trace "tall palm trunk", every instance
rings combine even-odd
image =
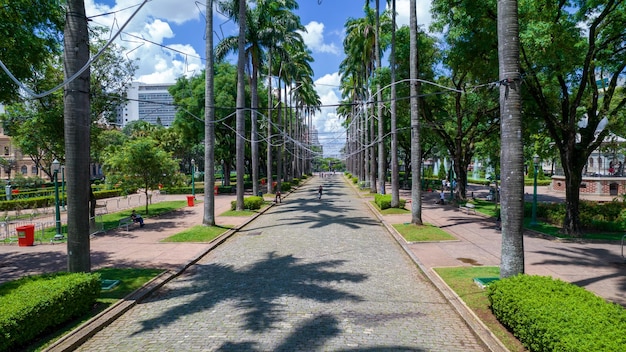
[[[420,134],[419,111],[419,101],[418,97],[420,92],[419,71],[418,32],[416,12],[416,0],[410,0],[410,96],[411,136],[411,163],[412,187],[411,224],[422,225],[421,210],[422,210],[421,197],[421,155]]]
[[[273,99],[272,80],[271,74],[272,72],[272,51],[270,47],[268,55],[268,78],[268,100],[267,125],[267,135],[266,166],[266,179],[267,193],[273,193],[272,186],[273,173],[272,166],[272,142],[271,138],[272,132]]]
[[[391,146],[390,150],[391,156],[391,207],[395,208],[399,207],[399,180],[398,159],[397,150],[398,146],[397,131],[397,124],[396,113],[397,113],[395,76],[396,74],[395,62],[396,20],[396,1],[392,0],[392,37],[390,61],[391,69]]]
[[[68,212],[67,217],[67,231],[68,235],[67,246],[67,263],[69,272],[91,272],[90,251],[89,215],[90,177],[89,169],[90,159],[90,101],[89,97],[90,85],[90,71],[88,67],[83,73],[66,85],[64,104],[64,126],[67,199]],[[64,33],[64,61],[66,77],[71,77],[86,65],[89,59],[89,37],[87,19],[83,0],[69,0],[67,4],[66,25]]]
[[[376,102],[377,100],[378,130],[378,169],[379,191],[380,194],[386,194],[385,186],[386,178],[385,161],[384,138],[383,108],[382,93],[380,83],[378,83],[376,89],[377,87]],[[380,50],[380,27],[379,0],[376,0],[376,7],[375,50],[376,69],[382,68]]]
[[[239,35],[238,39],[237,92],[236,105],[237,109],[236,114],[236,172],[237,178],[236,193],[236,210],[240,211],[244,210],[244,198],[245,142],[244,138],[245,134],[245,44],[246,22],[246,1],[239,0]]]
[[[258,195],[259,167],[259,160],[258,137],[258,120],[257,116],[258,108],[258,70],[257,65],[253,65],[250,85],[251,93],[251,160],[252,158],[250,165],[252,169],[251,171],[252,179],[252,187],[253,195]]]
[[[371,107],[371,113],[369,119],[369,144],[368,144],[370,160],[370,193],[377,193],[376,177],[377,173],[377,159],[375,142],[376,138],[375,126],[375,122],[374,115],[375,117],[374,104]],[[364,110],[369,111],[370,108],[367,104]]]
[[[213,0],[208,0],[206,6],[206,30],[205,35],[206,39],[205,50],[206,61],[205,76],[205,166],[204,174],[205,176],[204,189],[204,205],[203,224],[207,226],[213,226],[216,224],[215,213],[215,199],[213,189],[215,182],[215,127],[214,86],[214,64],[213,41]]]
[[[500,276],[504,278],[516,275],[524,272],[523,219],[524,187],[523,152],[521,118],[521,82],[519,62],[519,40],[518,7],[517,0],[498,0],[498,42],[500,90],[501,144],[501,198],[502,242]]]

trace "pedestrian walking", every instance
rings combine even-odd
[[[321,184],[318,189],[318,199],[321,199],[323,191],[323,188]]]

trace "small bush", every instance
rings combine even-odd
[[[358,177],[352,177],[352,182],[355,184],[359,183],[358,182]]]
[[[281,192],[288,192],[290,191],[292,187],[292,183],[288,181],[285,181],[281,183]]]
[[[256,210],[260,209],[263,205],[264,203],[264,199],[263,197],[255,196],[251,196],[249,197],[245,197],[244,200],[244,208],[247,209],[252,210]],[[236,206],[237,202],[235,199],[235,201],[231,201],[231,210],[236,210]]]
[[[376,194],[374,200],[378,207],[382,210],[386,209],[391,208],[391,202],[392,196],[389,194]],[[401,199],[400,198],[398,208],[402,209],[403,208],[405,207],[406,201],[407,200]]]
[[[0,286],[0,335],[0,351],[10,350],[16,347],[27,343],[46,330],[83,314],[91,309],[101,291],[100,277],[96,274],[75,273],[77,274],[60,273],[51,275],[44,275],[33,277],[26,277]]]
[[[626,310],[617,304],[609,303],[587,290],[563,281],[541,276],[520,275],[494,282],[488,287],[487,294],[494,314],[500,322],[510,329],[521,342],[531,351],[567,351],[571,352],[584,351],[623,351],[626,344]]]

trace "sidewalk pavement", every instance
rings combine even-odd
[[[392,224],[411,222],[411,214],[382,216],[377,215],[411,257],[437,286],[458,310],[463,308],[457,297],[450,293],[432,268],[450,266],[491,265],[496,266],[500,264],[501,237],[500,232],[496,230],[494,220],[480,215],[468,214],[451,205],[437,206],[438,192],[424,192],[423,197],[423,221],[440,227],[457,237],[458,241],[422,243],[405,243],[392,228]],[[216,243],[163,243],[159,241],[192,226],[203,223],[203,203],[196,203],[195,207],[187,207],[156,218],[145,218],[146,226],[126,231],[119,229],[98,235],[91,240],[92,269],[104,267],[139,267],[160,268],[179,271],[211,249]],[[547,275],[582,286],[611,301],[626,305],[626,263],[620,252],[620,243],[573,243],[544,239],[527,231],[525,239],[526,274]],[[0,245],[0,283],[26,275],[63,270],[66,266],[66,245],[38,244],[31,247],[20,247],[14,245]],[[224,217],[219,215],[230,208],[230,201],[235,199],[235,195],[218,195],[215,199],[216,224],[242,226],[252,217]],[[168,195],[167,200],[186,199],[186,195]],[[475,197],[482,196],[483,189],[475,188]],[[410,199],[410,194],[403,190],[400,197]],[[370,197],[364,197],[363,202],[370,202]],[[548,196],[558,198],[558,195],[550,194]]]
[[[207,251],[214,244],[204,243],[169,243],[160,241],[193,226],[202,224],[204,208],[201,195],[196,195],[195,207],[187,207],[156,217],[144,217],[145,227],[130,226],[128,231],[123,227],[94,235],[90,241],[92,266],[94,270],[105,267],[134,267],[157,268],[176,271]],[[23,276],[67,270],[67,247],[65,243],[48,244],[36,242],[34,246],[20,247],[17,243],[0,245],[0,283],[16,279]],[[215,201],[216,224],[239,227],[251,217],[233,217],[219,215],[230,209],[230,202],[236,199],[236,195],[216,195]],[[187,200],[186,195],[161,195],[159,200]],[[135,207],[141,215],[143,205]],[[121,211],[116,208],[109,211]]]
[[[550,276],[585,288],[610,301],[626,306],[626,260],[622,255],[621,242],[571,241],[546,238],[532,231],[527,230],[524,235],[525,269],[526,274]],[[436,192],[424,192],[422,199],[422,221],[439,227],[455,236],[459,241],[452,241],[421,243],[405,243],[406,248],[411,252],[422,267],[433,280],[438,280],[432,268],[456,266],[500,266],[501,234],[495,225],[495,219],[478,214],[468,214],[457,207],[447,204],[442,206],[434,203],[440,198]],[[399,224],[411,222],[411,213],[401,215],[393,215],[381,216],[381,220],[386,224]],[[544,201],[562,201],[564,196],[550,191],[546,188],[540,190]],[[474,186],[475,196],[486,196],[487,191]],[[410,191],[401,191],[401,198],[411,199]],[[532,197],[532,186],[529,193],[527,188],[527,197]],[[611,201],[603,198],[598,200]]]

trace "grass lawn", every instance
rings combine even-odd
[[[230,225],[220,226],[207,226],[197,225],[167,238],[160,242],[209,242],[216,238],[227,231],[234,226]]]
[[[41,336],[23,349],[25,351],[41,351],[54,342],[104,310],[119,300],[141,287],[146,283],[164,271],[157,269],[134,269],[104,268],[93,272],[101,274],[101,279],[116,280],[120,280],[120,284],[108,291],[102,291],[93,309],[83,316],[68,322],[58,327],[48,334]]]
[[[392,225],[404,238],[408,242],[444,241],[456,240],[456,238],[438,227],[430,224],[416,225],[408,223],[396,224]]]
[[[472,281],[475,278],[480,278],[499,277],[499,267],[474,266],[472,267],[436,268],[434,269],[446,283],[465,303],[481,320],[489,329],[510,351],[517,352],[526,351],[522,344],[504,327],[500,324],[492,313],[489,307],[489,302],[485,291]]]

